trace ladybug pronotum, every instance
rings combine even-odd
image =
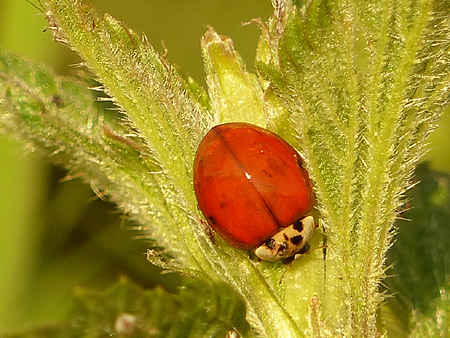
[[[257,257],[268,261],[284,260],[307,251],[309,241],[316,226],[312,216],[306,216],[312,209],[314,197],[309,177],[302,164],[302,159],[292,146],[277,135],[265,129],[246,123],[228,123],[213,127],[200,143],[194,160],[194,187],[199,207],[212,228],[219,233],[232,245],[238,248],[247,250],[254,249]]]

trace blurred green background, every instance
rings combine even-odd
[[[89,187],[78,180],[60,183],[65,174],[63,170],[50,166],[45,159],[36,154],[24,153],[22,144],[0,134],[0,331],[21,329],[32,325],[61,320],[70,307],[71,293],[76,285],[103,288],[123,273],[147,288],[159,284],[172,291],[178,283],[177,275],[160,275],[160,271],[146,263],[144,254],[147,244],[143,241],[134,239],[137,233],[129,230],[133,224],[121,218],[121,214],[112,205],[98,200]],[[93,0],[85,2],[93,4],[100,13],[108,12],[138,32],[145,32],[151,42],[159,51],[163,50],[161,40],[167,48],[169,59],[199,82],[205,84],[200,49],[200,38],[210,24],[220,33],[231,37],[248,66],[252,70],[259,29],[254,25],[243,27],[242,23],[258,17],[266,20],[271,12],[270,0],[253,0]],[[0,47],[52,66],[57,73],[76,76],[79,69],[71,67],[81,60],[65,47],[54,42],[49,32],[44,32],[46,25],[43,15],[25,0],[1,0],[0,5]],[[431,163],[432,168],[450,173],[450,158],[446,152],[450,139],[450,114],[447,110],[440,127],[432,136],[430,150],[426,157]]]

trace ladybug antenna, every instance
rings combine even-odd
[[[282,263],[287,265],[286,268],[283,273],[279,281],[279,284],[282,284],[283,281],[285,276],[288,271],[292,267],[294,259],[294,256],[291,257],[286,260]],[[288,260],[290,261],[287,261]]]

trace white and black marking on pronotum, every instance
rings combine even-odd
[[[300,255],[308,251],[309,247],[308,241],[312,238],[315,227],[314,217],[310,216],[306,216],[289,226],[281,230],[270,238],[255,250],[255,255],[263,260],[270,261],[285,260],[295,256]]]

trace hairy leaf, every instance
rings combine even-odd
[[[317,322],[316,332],[337,334],[347,336],[373,336],[377,332],[376,313],[384,297],[379,290],[381,281],[385,274],[386,253],[391,244],[394,233],[393,223],[404,193],[410,186],[410,176],[418,158],[424,153],[427,136],[436,125],[441,112],[449,102],[449,46],[450,30],[447,17],[448,1],[405,1],[373,3],[366,1],[309,1],[292,10],[290,1],[276,1],[278,11],[262,36],[263,40],[279,46],[278,57],[262,55],[257,61],[261,76],[271,83],[274,93],[283,106],[297,131],[298,139],[294,144],[301,149],[314,182],[327,243],[324,282],[309,292],[310,298],[319,295],[318,301],[311,305],[311,321]],[[300,313],[305,305],[292,304],[291,312]],[[320,271],[320,261],[314,270]],[[305,317],[303,326],[308,325]]]
[[[5,336],[5,338],[48,337],[108,337],[112,336],[141,338],[150,337],[198,337],[202,336],[217,337],[223,337],[230,332],[235,332],[246,336],[249,332],[249,326],[245,319],[245,306],[242,298],[225,284],[210,284],[191,279],[177,294],[171,294],[159,288],[152,290],[144,290],[122,278],[120,282],[103,292],[81,289],[77,289],[74,308],[66,322],[15,334]]]

